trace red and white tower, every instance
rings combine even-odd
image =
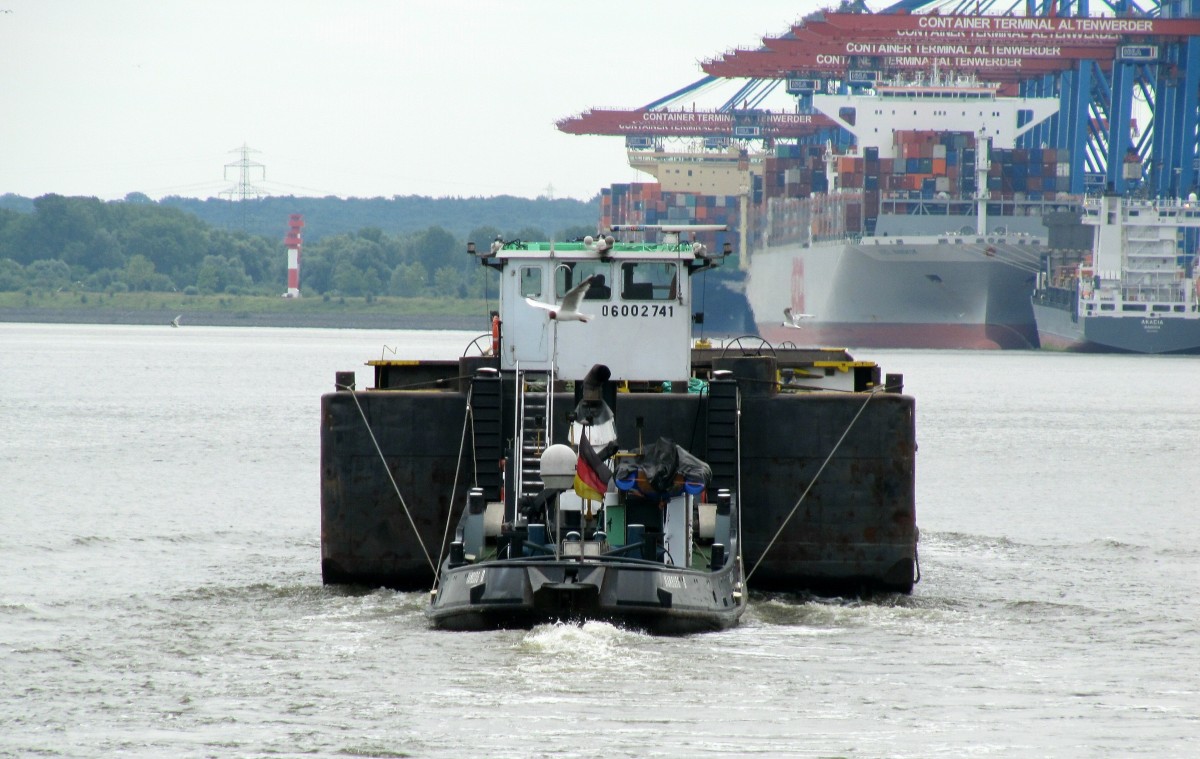
[[[286,246],[288,250],[288,289],[284,297],[300,297],[299,284],[299,267],[301,247],[301,230],[304,226],[303,216],[299,214],[291,214],[289,218],[289,228],[284,240]]]

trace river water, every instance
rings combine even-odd
[[[360,387],[371,384],[365,360],[384,356],[453,358],[474,334],[336,330],[0,324],[0,756],[57,756],[674,757],[691,754],[815,757],[1192,757],[1200,740],[1200,459],[1200,359],[1025,352],[857,351],[905,377],[906,390],[918,398],[918,516],[922,578],[911,596],[825,600],[754,595],[742,624],[729,632],[660,639],[603,625],[465,634],[431,631],[423,618],[424,594],[322,586],[319,568],[319,395],[332,389],[336,370],[358,369]]]

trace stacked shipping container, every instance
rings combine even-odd
[[[682,192],[663,191],[658,183],[629,183],[613,185],[601,191],[601,228],[608,228],[615,224],[639,225],[688,224],[708,224],[727,225],[731,231],[699,234],[695,239],[709,246],[710,250],[720,251],[726,241],[736,245],[739,201],[738,196],[716,196]],[[635,236],[648,241],[658,241],[658,236],[652,232]]]
[[[975,134],[963,132],[917,131],[894,131],[894,158],[880,158],[878,148],[866,147],[860,156],[854,150],[835,158],[835,187],[829,187],[824,145],[777,145],[765,159],[760,204],[755,203],[748,230],[753,239],[770,240],[772,244],[815,241],[874,233],[879,214],[972,214],[979,177]],[[657,183],[616,184],[602,192],[602,224],[650,224],[677,223],[726,224],[735,229],[738,222],[738,197],[663,191]],[[1065,150],[1046,148],[992,149],[986,175],[990,216],[1017,213],[1015,203],[1022,201],[1061,201],[1070,199],[1069,153]],[[723,237],[705,241],[719,246]]]

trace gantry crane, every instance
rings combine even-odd
[[[1195,190],[1198,183],[1197,149],[1200,100],[1200,0],[1162,0],[1156,3],[1104,0],[1094,16],[1088,0],[1030,0],[1026,2],[903,0],[878,13],[868,13],[861,2],[843,4],[838,11],[812,14],[780,36],[764,38],[761,48],[733,51],[703,62],[704,78],[639,108],[626,110],[595,109],[559,121],[558,128],[569,133],[623,135],[631,148],[650,147],[657,138],[671,136],[750,141],[845,142],[849,136],[811,107],[814,92],[871,87],[879,77],[944,68],[1002,84],[1009,94],[1060,98],[1060,113],[1022,137],[1026,147],[1047,146],[1070,150],[1073,193],[1107,186],[1119,192],[1138,188],[1152,195],[1177,196]],[[702,111],[676,107],[686,98],[724,78],[745,81],[718,109]],[[784,112],[763,110],[762,103],[781,86],[796,99],[794,109]]]

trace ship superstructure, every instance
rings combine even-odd
[[[998,93],[1001,84],[981,82],[974,76],[943,74],[935,69],[927,76],[921,73],[880,83],[872,89],[842,94],[814,94],[813,106],[852,135],[857,148],[876,147],[879,159],[896,158],[899,146],[893,138],[895,132],[929,130],[974,134],[979,139],[987,138],[995,148],[1015,148],[1018,138],[1040,124],[1059,110],[1058,98],[1040,97],[1001,97]]]
[[[1083,222],[1094,228],[1094,247],[1078,260],[1064,265],[1048,255],[1046,269],[1040,275],[1033,300],[1040,337],[1044,346],[1068,350],[1149,353],[1200,353],[1200,279],[1197,275],[1197,244],[1200,239],[1200,203],[1193,194],[1188,200],[1158,200],[1126,198],[1110,194],[1086,199],[1083,208]]]

